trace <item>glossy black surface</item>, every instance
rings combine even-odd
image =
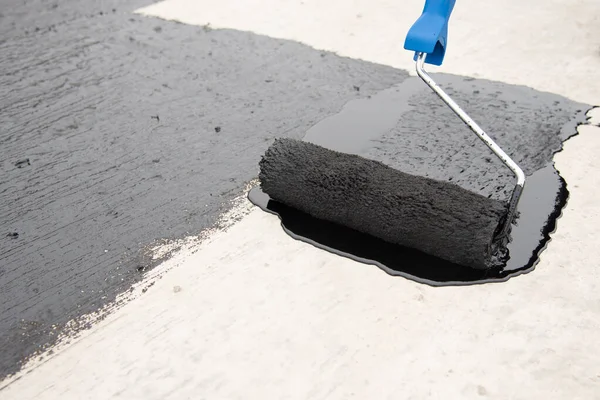
[[[349,228],[316,218],[280,203],[272,200],[257,187],[253,188],[249,194],[249,199],[263,210],[278,215],[286,232],[296,239],[307,242],[325,250],[362,262],[376,265],[391,275],[397,275],[435,286],[470,284],[502,281],[519,274],[531,271],[538,262],[540,252],[545,248],[568,197],[565,181],[559,176],[553,165],[548,165],[529,178],[519,206],[520,217],[512,232],[513,240],[509,245],[509,261],[500,269],[478,270],[451,263],[416,250],[392,244]]]

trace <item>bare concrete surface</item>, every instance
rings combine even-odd
[[[596,155],[600,148],[600,127],[580,126],[580,136],[568,142],[556,162],[572,188],[568,207],[536,271],[502,284],[439,289],[388,276],[377,268],[341,258],[290,238],[281,231],[277,218],[256,209],[226,232],[216,234],[193,253],[185,251],[166,263],[174,267],[145,294],[108,318],[73,345],[3,390],[3,399],[106,398],[139,399],[325,399],[371,398],[386,399],[594,399],[598,398],[600,342],[596,340],[600,322],[598,272],[595,248],[599,236],[597,226],[589,221],[598,218],[600,209],[587,190],[600,186],[600,175],[588,173],[598,167]]]
[[[600,399],[600,343],[597,338],[600,327],[597,246],[599,238],[600,210],[595,193],[599,184],[600,128],[591,124],[578,126],[579,135],[567,141],[563,151],[555,156],[556,165],[568,183],[570,198],[550,243],[535,271],[501,284],[446,288],[434,288],[384,274],[375,267],[350,261],[295,240],[283,233],[276,217],[257,210],[242,200],[234,211],[246,217],[226,230],[217,232],[199,245],[193,241],[145,277],[154,286],[61,348],[3,383],[2,399],[108,398],[141,399],[197,398],[236,399],[458,398],[523,399]],[[598,105],[599,84],[588,76],[598,66],[597,3],[590,1],[522,2],[510,0],[492,10],[490,5],[466,0],[457,4],[457,18],[450,35],[459,54],[491,55],[490,46],[496,45],[493,61],[488,57],[454,58],[446,72],[476,76],[465,71],[484,71],[484,77],[510,83],[526,84],[579,101]],[[238,3],[234,13],[230,2],[169,0],[142,12],[204,24],[214,16],[229,15],[230,19],[212,22],[216,27],[253,31],[269,28],[271,37],[283,37],[291,27],[303,27],[295,31],[299,42],[308,43],[315,37],[329,38],[332,48],[349,49],[369,60],[375,51],[381,64],[397,66],[399,57],[412,58],[400,49],[404,33],[423,5],[415,0],[402,2],[402,13],[386,8],[387,2],[341,4],[337,2],[290,2],[290,8],[276,7],[268,1]],[[320,17],[308,18],[299,10],[309,3]],[[360,42],[345,39],[361,35],[358,26],[374,35]],[[347,24],[346,15],[363,20],[359,25]],[[324,16],[342,25],[319,23]],[[486,40],[482,32],[490,32],[497,40]],[[597,108],[594,123],[600,123]]]
[[[1,7],[0,72],[0,345],[0,377],[17,371],[22,360],[54,343],[60,335],[90,326],[76,319],[94,311],[113,301],[160,261],[147,258],[144,250],[155,241],[195,234],[211,226],[259,170],[256,161],[275,135],[301,138],[311,125],[340,109],[349,100],[367,96],[404,79],[408,73],[385,66],[343,58],[296,43],[233,30],[214,30],[135,15],[132,11],[144,2],[39,2],[23,3],[4,0]]]

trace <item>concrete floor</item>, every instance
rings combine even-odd
[[[599,109],[590,112],[591,124],[579,126],[579,135],[569,140],[554,161],[569,185],[570,197],[552,240],[535,271],[500,284],[445,288],[434,288],[384,274],[377,268],[346,260],[290,238],[281,230],[277,218],[255,209],[244,199],[222,219],[234,221],[229,228],[204,235],[202,241],[190,237],[176,255],[152,271],[130,297],[130,302],[42,360],[31,362],[15,380],[4,381],[3,399],[98,398],[155,399],[176,398],[269,398],[302,399],[391,398],[600,399],[600,344],[597,333],[600,328],[600,294],[596,244],[599,238],[600,208],[594,195],[600,184],[598,153],[600,149]],[[591,1],[521,2],[513,0],[494,5],[466,0],[457,4],[451,32],[446,72],[523,84],[592,104],[600,104],[600,85],[589,77],[600,65],[599,4]],[[146,14],[221,28],[248,30],[278,38],[293,39],[317,47],[395,67],[410,67],[410,55],[401,50],[402,36],[423,5],[418,1],[402,2],[402,6],[384,2],[327,3],[293,2],[287,7],[277,7],[274,2],[227,2],[170,0],[142,10]]]

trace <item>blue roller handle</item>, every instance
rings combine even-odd
[[[424,8],[421,16],[411,27],[406,37],[404,47],[407,50],[415,51],[415,61],[417,57],[417,53],[426,53],[425,63],[441,66],[444,58],[447,45],[448,23],[456,0],[426,0]]]

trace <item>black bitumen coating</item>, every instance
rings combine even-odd
[[[339,111],[349,100],[366,97],[405,79],[408,73],[387,67],[341,57],[296,43],[232,30],[215,30],[133,15],[131,11],[151,1],[68,1],[61,2],[4,0],[0,9],[0,228],[0,372],[0,378],[17,370],[24,359],[52,343],[64,330],[65,322],[98,309],[137,282],[156,262],[145,257],[144,248],[158,240],[179,238],[211,227],[248,182],[258,175],[257,161],[275,136],[301,138],[313,124]]]
[[[469,242],[451,246],[447,235],[471,229],[474,236],[481,227],[463,225],[450,234],[450,224],[436,231],[440,224],[429,210],[430,204],[441,204],[439,216],[442,222],[456,212],[445,200],[422,192],[407,201],[410,207],[415,201],[423,206],[406,215],[417,219],[414,225],[407,219],[390,217],[389,211],[392,203],[402,210],[402,201],[389,202],[389,194],[401,190],[394,185],[405,184],[410,191],[419,186],[412,182],[407,182],[403,173],[453,184],[489,199],[507,202],[514,186],[515,177],[419,78],[406,78],[402,83],[368,98],[349,102],[341,112],[311,127],[304,138],[304,146],[294,145],[301,155],[292,153],[290,141],[276,142],[261,163],[261,188],[252,189],[249,198],[266,211],[278,214],[286,231],[296,238],[356,260],[376,264],[388,272],[435,285],[498,281],[532,269],[546,244],[568,196],[566,184],[554,167],[551,157],[562,148],[562,143],[575,134],[577,125],[584,122],[590,106],[574,102],[561,96],[541,92],[525,87],[436,73],[435,78],[452,96],[525,171],[529,178],[518,210],[521,215],[512,230],[513,241],[508,245],[508,260],[482,274],[457,263],[452,251],[470,247]],[[373,160],[395,169],[398,181],[390,185],[389,180],[376,175],[372,181],[363,166],[371,167]],[[330,152],[313,152],[309,142],[327,148]],[[391,243],[399,243],[423,250],[429,254],[401,246],[390,247]],[[365,236],[362,231],[389,242]],[[343,159],[336,151],[348,153]],[[425,232],[419,237],[418,225]],[[334,165],[341,157],[344,164]],[[455,262],[439,259],[431,253]],[[352,159],[357,165],[347,165]],[[437,240],[438,235],[448,243]]]
[[[259,177],[261,189],[273,199],[320,219],[340,224],[391,243],[413,248],[457,264],[479,269],[495,267],[492,263],[494,235],[506,210],[506,205],[501,201],[488,198],[450,183],[403,173],[380,162],[354,155],[333,151],[314,144],[293,139],[278,139],[269,148],[261,160]]]

